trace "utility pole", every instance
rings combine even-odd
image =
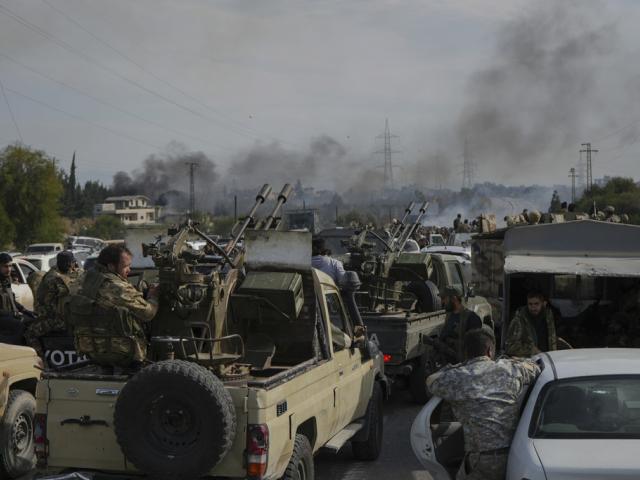
[[[593,185],[592,159],[592,154],[600,151],[592,148],[591,143],[587,142],[588,143],[582,143],[581,146],[586,148],[580,150],[581,153],[586,153],[586,188],[589,193],[591,193]]]
[[[189,169],[190,180],[189,201],[189,209],[188,213],[192,216],[195,212],[195,186],[194,177],[195,169],[198,165],[198,162],[185,162]]]
[[[571,179],[571,202],[575,204],[576,198],[576,179],[578,176],[576,172],[576,168],[572,167],[569,171],[569,176]]]
[[[396,135],[392,135],[390,131],[388,119],[385,119],[385,129],[383,134],[377,136],[376,138],[384,138],[384,149],[374,153],[384,154],[384,162],[383,169],[384,167],[383,187],[385,192],[390,191],[394,186],[393,172],[392,155],[400,152],[391,149],[391,139],[399,137]]]
[[[468,147],[468,142],[466,138],[464,143],[463,160],[463,176],[462,189],[472,189],[475,183],[475,172],[476,166],[472,159],[470,151]]]

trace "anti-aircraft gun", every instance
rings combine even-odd
[[[243,340],[239,335],[227,334],[225,322],[229,296],[239,279],[243,260],[243,253],[240,242],[247,229],[264,230],[278,227],[278,213],[291,194],[292,188],[287,183],[278,196],[275,205],[267,217],[260,219],[255,215],[271,194],[271,187],[265,184],[258,193],[254,204],[247,215],[236,227],[231,240],[223,246],[201,230],[196,223],[188,220],[177,228],[170,229],[167,243],[143,244],[143,255],[151,257],[158,270],[158,278],[160,291],[158,312],[151,323],[149,356],[151,360],[176,359],[188,359],[213,368],[221,377],[234,374],[225,367],[244,356]],[[206,242],[206,246],[199,250],[191,249],[186,241],[195,236]]]

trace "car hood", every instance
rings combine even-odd
[[[0,362],[21,358],[28,357],[37,357],[34,349],[30,347],[22,346],[0,343]]]
[[[544,468],[547,480],[576,480],[637,479],[640,475],[640,440],[628,439],[535,439],[533,443],[540,460]]]

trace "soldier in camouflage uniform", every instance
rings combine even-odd
[[[77,295],[72,295],[69,308],[69,321],[73,325],[74,339],[78,353],[85,354],[95,362],[105,366],[114,366],[137,369],[146,358],[147,342],[142,323],[151,321],[158,310],[158,286],[149,287],[148,299],[144,298],[142,293],[126,280],[131,267],[132,253],[122,245],[109,245],[100,252],[95,268],[87,271],[81,281],[80,289]]]
[[[527,294],[527,305],[519,308],[509,325],[505,342],[505,349],[507,354],[512,356],[525,357],[531,356],[542,351],[550,351],[557,350],[557,337],[553,312],[548,306],[543,294],[533,291]]]
[[[451,404],[455,417],[462,423],[465,443],[465,456],[456,477],[457,480],[501,480],[505,478],[509,447],[518,422],[521,404],[528,387],[541,371],[533,361],[507,359],[493,360],[495,352],[495,339],[492,331],[487,325],[481,328],[468,332],[465,337],[465,349],[468,360],[460,365],[447,366],[427,378],[427,386],[432,395],[439,396]]]
[[[25,330],[25,339],[28,345],[35,349],[40,356],[44,356],[40,337],[52,332],[66,332],[66,325],[63,316],[63,302],[70,294],[79,275],[79,271],[76,260],[72,252],[64,251],[58,254],[56,258],[56,266],[50,269],[43,278],[36,292],[37,308],[38,319]]]

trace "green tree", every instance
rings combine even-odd
[[[44,152],[35,150],[19,145],[12,145],[0,152],[0,199],[15,228],[15,246],[22,247],[35,242],[53,242],[62,240],[63,227],[60,215],[63,186],[55,166],[54,160],[46,156]]]
[[[594,203],[598,210],[603,210],[606,206],[610,205],[614,207],[617,214],[628,214],[631,223],[640,224],[640,188],[631,178],[615,177],[608,181],[605,185],[593,185],[591,192],[585,192],[582,197],[577,202],[577,211],[590,212],[593,208]]]
[[[106,240],[124,239],[126,232],[126,227],[120,220],[118,217],[109,215],[102,215],[97,218],[93,226],[89,227],[85,232],[85,235],[100,238]]]
[[[0,202],[0,248],[5,249],[10,246],[14,242],[15,234],[15,227],[9,216],[6,211],[3,205]]]

